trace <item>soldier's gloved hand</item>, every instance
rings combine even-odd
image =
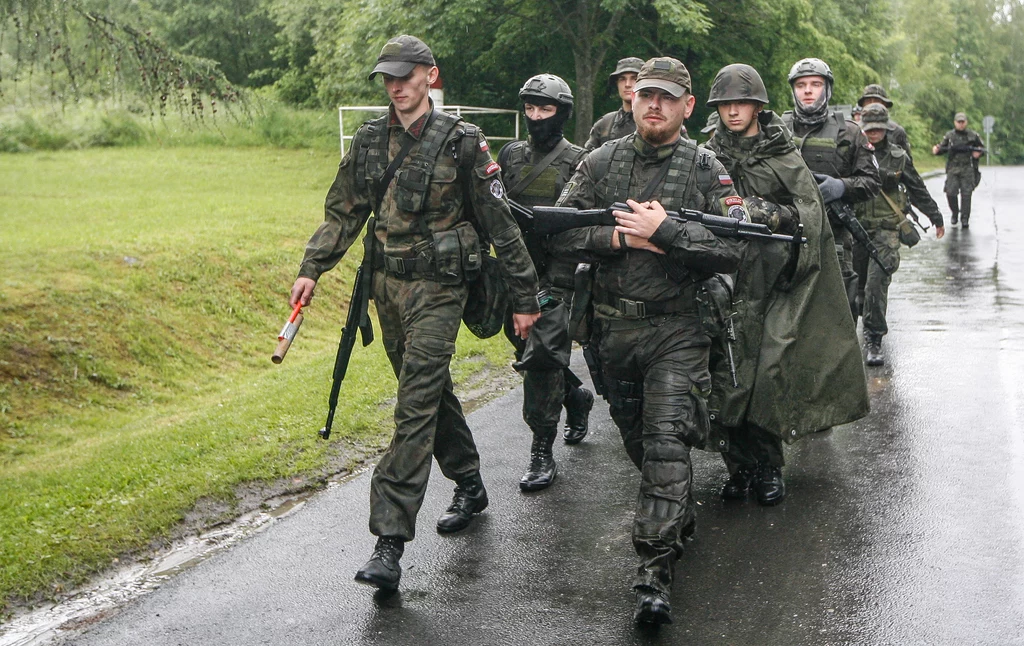
[[[781,217],[781,210],[778,204],[767,201],[762,198],[754,196],[742,198],[752,222],[758,224],[764,224],[773,232],[777,230],[779,226]]]
[[[842,180],[823,174],[815,173],[814,176],[825,203],[833,202],[842,198],[845,193],[845,185]]]

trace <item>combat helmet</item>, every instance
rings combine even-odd
[[[768,103],[767,90],[758,72],[751,66],[744,64],[731,64],[722,68],[718,73],[713,82],[706,105],[712,107],[723,103],[742,102],[757,102],[763,105]]]
[[[525,102],[530,96],[551,101],[571,109],[573,105],[573,96],[569,85],[560,77],[550,74],[538,74],[527,80],[519,92],[519,98]]]
[[[887,108],[892,108],[893,102],[889,99],[886,91],[880,84],[870,84],[865,86],[862,95],[858,100],[858,105],[863,107],[865,100],[874,98],[880,101]]]
[[[861,129],[864,131],[881,129],[886,130],[892,130],[893,126],[889,120],[889,110],[883,105],[875,103],[864,107],[861,113]]]
[[[828,64],[817,58],[806,58],[798,61],[792,66],[788,76],[788,82],[792,85],[794,81],[800,78],[810,76],[820,76],[826,79],[829,86],[834,85],[834,76]]]

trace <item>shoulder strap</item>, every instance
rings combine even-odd
[[[383,198],[395,175],[401,164],[407,156],[412,147],[416,142],[415,138],[410,135],[406,137],[401,148],[395,158],[389,165],[378,183],[378,187],[374,212],[379,213]]]
[[[543,157],[527,176],[523,178],[513,187],[507,191],[508,199],[514,200],[534,181],[541,175],[569,145],[568,141],[563,137],[548,154]]]

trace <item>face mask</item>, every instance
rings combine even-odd
[[[541,150],[550,150],[563,138],[563,129],[569,115],[569,110],[564,106],[559,105],[556,114],[548,118],[537,121],[526,119],[526,126],[534,146]]]

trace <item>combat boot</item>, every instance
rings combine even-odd
[[[884,356],[881,349],[882,335],[870,332],[865,332],[865,345],[866,353],[865,362],[867,366],[875,367],[884,365]]]
[[[635,589],[636,593],[636,606],[634,614],[634,622],[639,623],[656,625],[672,623],[670,602],[667,594],[645,586],[640,586]]]
[[[527,492],[541,490],[551,485],[555,479],[557,472],[557,468],[553,455],[552,447],[557,433],[557,427],[547,429],[535,429],[531,451],[531,459],[528,469],[521,479],[519,485],[522,491]]]
[[[454,490],[453,500],[446,512],[439,517],[436,525],[438,533],[451,533],[460,531],[469,525],[474,515],[483,511],[488,505],[487,493],[479,473],[458,482]]]
[[[958,222],[959,214],[959,207],[957,199],[957,196],[947,194],[947,201],[951,211],[951,224],[955,226]]]
[[[721,495],[724,499],[735,500],[740,500],[745,499],[756,477],[755,470],[751,468],[739,468],[727,481],[723,487]]]
[[[355,581],[365,584],[374,586],[381,590],[390,591],[398,588],[401,575],[401,569],[399,561],[404,552],[404,541],[398,537],[383,536],[378,538],[375,548],[370,559],[355,575]]]
[[[770,506],[780,503],[785,496],[785,486],[780,467],[762,463],[758,468],[752,487],[756,495],[759,505]]]
[[[570,390],[565,399],[564,404],[566,411],[566,423],[563,435],[565,443],[571,445],[577,444],[583,440],[588,432],[589,416],[594,404],[594,394],[586,388],[581,387]]]

